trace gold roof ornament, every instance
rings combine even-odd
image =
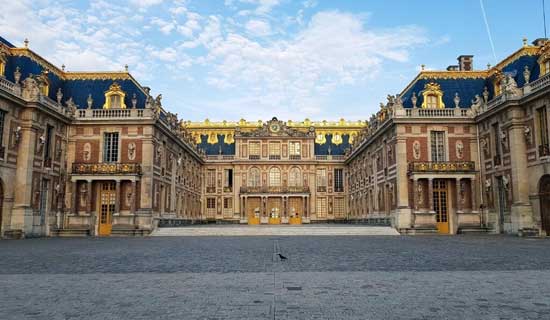
[[[431,96],[435,96],[437,100],[436,99],[436,103],[435,107],[441,109],[445,108],[445,105],[442,98],[443,98],[443,92],[441,89],[441,85],[435,82],[431,82],[426,84],[423,91],[422,92],[423,99],[421,107],[424,108],[432,107],[432,105],[428,105],[430,95]]]

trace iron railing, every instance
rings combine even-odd
[[[413,162],[409,163],[409,172],[471,172],[475,171],[475,163],[472,161],[463,161],[459,162]]]
[[[75,174],[137,174],[141,174],[141,165],[133,163],[73,163],[72,168],[72,173]]]

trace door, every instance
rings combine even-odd
[[[433,207],[436,214],[436,218],[437,226],[438,233],[445,234],[449,233],[448,205],[447,196],[448,192],[447,188],[447,184],[445,180],[435,179],[433,182]]]
[[[104,182],[101,186],[100,200],[99,211],[99,235],[102,236],[110,235],[112,228],[112,215],[115,209],[116,195],[116,186],[114,182]]]
[[[547,236],[550,236],[550,176],[546,175],[541,178],[539,185],[539,195],[540,203],[541,217],[542,231],[545,231]]]
[[[44,179],[43,178],[42,183],[40,197],[39,209],[40,219],[40,226],[44,226],[46,224],[47,212],[48,187],[48,180]]]
[[[253,218],[255,217],[260,218],[261,214],[261,198],[257,197],[250,197],[246,199],[246,203],[245,206],[248,219]]]

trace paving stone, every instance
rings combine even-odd
[[[548,319],[550,314],[550,239],[529,240],[506,236],[406,237],[385,236],[261,237],[203,237],[97,238],[75,239],[31,239],[20,241],[0,241],[0,319],[339,319]],[[272,258],[276,251],[290,258],[286,262]]]

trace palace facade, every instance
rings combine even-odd
[[[450,66],[444,71],[422,71],[401,93],[391,96],[368,121],[282,121],[274,117],[268,121],[184,122],[162,107],[162,96],[152,97],[149,88],[138,83],[127,70],[116,72],[71,72],[53,65],[25,46],[19,49],[0,36],[0,236],[10,238],[41,236],[93,235],[145,235],[157,227],[207,222],[253,224],[294,224],[328,222],[391,225],[403,234],[434,233],[501,232],[523,235],[550,235],[550,128],[548,116],[550,80],[550,43],[543,39],[527,43],[498,64],[483,70],[473,69],[473,56],[459,56],[457,65]]]

